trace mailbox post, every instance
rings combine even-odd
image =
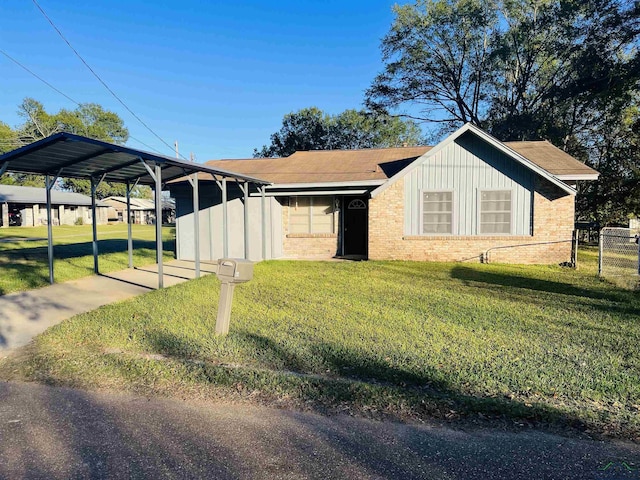
[[[223,258],[218,260],[216,275],[222,283],[220,292],[220,296],[216,324],[215,333],[221,335],[226,335],[229,330],[230,319],[234,289],[236,284],[248,282],[253,276],[253,262],[244,259]]]

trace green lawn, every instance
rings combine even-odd
[[[581,254],[579,271],[552,266],[529,266],[402,262],[315,262],[271,261],[256,265],[254,281],[237,287],[230,333],[225,339],[213,335],[220,283],[212,275],[75,317],[47,331],[17,355],[0,363],[0,378],[33,380],[59,385],[134,391],[139,393],[195,397],[243,399],[296,407],[413,419],[437,418],[498,419],[519,424],[547,424],[635,438],[640,435],[640,298],[638,293],[622,290],[595,278],[594,252],[590,250]]]
[[[40,287],[49,284],[47,248],[47,226],[41,227],[13,227],[0,229],[0,295]],[[55,281],[60,282],[79,278],[93,274],[92,237],[92,225],[81,226],[53,226],[55,265]],[[98,225],[99,260],[102,273],[128,268],[127,240],[127,226],[123,224],[117,225]],[[133,225],[134,251],[134,265],[139,266],[155,263],[155,225]],[[174,246],[175,228],[163,226],[164,258],[171,260],[174,256]]]

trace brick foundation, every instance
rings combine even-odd
[[[571,253],[571,243],[574,221],[574,196],[567,194],[559,188],[543,179],[537,179],[535,185],[533,235],[527,236],[404,236],[404,180],[401,179],[369,202],[369,258],[376,260],[461,261],[485,261],[502,263],[551,264],[570,261]],[[560,242],[564,243],[538,244],[542,242]]]

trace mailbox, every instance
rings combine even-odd
[[[244,283],[252,279],[253,275],[253,262],[245,259],[222,258],[218,260],[217,273],[216,272],[218,279],[224,283]]]
[[[233,296],[233,292],[236,284],[248,282],[253,276],[253,263],[247,259],[227,258],[223,258],[218,260],[216,275],[222,283],[220,293],[218,312],[216,322],[216,334],[225,335],[229,332],[229,326]]]

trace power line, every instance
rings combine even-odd
[[[71,44],[46,13],[38,3],[37,0],[32,0],[35,5],[36,6],[58,34],[80,60],[95,77],[123,107],[160,141],[173,151],[173,147],[165,141],[157,134],[137,115],[127,106],[124,102],[102,79],[91,67]],[[185,156],[179,155],[184,159],[186,160]]]
[[[10,60],[23,69],[48,86],[55,91],[69,100],[75,104],[79,105],[79,103],[61,91],[51,84],[22,64],[8,54],[3,50],[0,49],[0,53],[1,53]]]
[[[76,105],[80,107],[82,104],[72,98],[41,77],[24,65],[4,51],[5,50],[0,49],[0,53],[1,53],[10,60],[17,65],[42,82],[56,92],[63,96]],[[129,139],[133,140],[156,152],[157,153],[162,154],[160,151],[153,147],[130,135],[129,134]],[[4,143],[1,139],[0,143]],[[19,143],[24,144],[23,141]]]

